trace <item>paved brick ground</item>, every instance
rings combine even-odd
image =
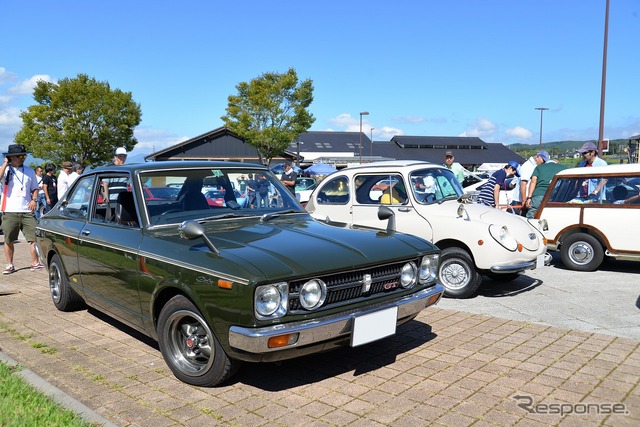
[[[509,426],[582,425],[629,426],[640,425],[640,341],[608,335],[602,335],[437,308],[425,310],[417,319],[401,327],[397,336],[356,349],[345,349],[276,364],[245,364],[237,376],[224,386],[207,389],[188,386],[175,379],[165,364],[155,344],[130,329],[91,310],[72,313],[58,312],[50,301],[46,271],[30,272],[26,242],[16,243],[16,273],[0,277],[0,350],[119,426],[191,426],[214,425],[247,426],[414,426],[429,425],[456,426]],[[626,414],[611,414],[613,407],[624,410]]]

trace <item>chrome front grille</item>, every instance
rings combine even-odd
[[[357,301],[366,298],[373,298],[402,290],[399,283],[401,270],[406,263],[412,261],[419,265],[418,258],[397,263],[360,270],[338,273],[314,278],[324,281],[327,286],[327,295],[324,303],[320,310]],[[289,283],[289,314],[309,313],[300,304],[298,297],[300,289],[304,283],[311,279],[311,277],[300,280],[296,280]],[[371,277],[371,283],[366,292],[364,278],[368,273]]]

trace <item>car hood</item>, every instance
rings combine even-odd
[[[542,243],[542,235],[528,222],[526,218],[491,207],[485,207],[481,205],[476,205],[481,212],[480,217],[484,222],[501,226],[506,226],[511,234],[520,243],[528,250],[535,251],[539,248]],[[530,238],[532,234],[536,236],[535,240]]]
[[[388,234],[384,231],[359,230],[344,228],[323,224],[305,216],[304,219],[282,218],[249,224],[245,221],[218,222],[207,225],[205,229],[207,236],[219,251],[219,257],[240,266],[257,281],[274,281],[309,276],[322,272],[341,271],[394,262],[400,260],[414,259],[423,254],[438,250],[430,242],[417,237],[398,233]],[[195,240],[189,243],[198,245],[199,249],[208,252],[209,248]]]

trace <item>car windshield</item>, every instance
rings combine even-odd
[[[195,169],[165,170],[139,173],[140,181],[143,187],[146,212],[150,226],[180,223],[186,220],[212,219],[236,217],[262,217],[267,214],[282,213],[301,213],[305,212],[292,195],[273,174],[267,171],[247,168],[222,168],[218,169],[196,168]],[[244,191],[238,191],[241,187]]]

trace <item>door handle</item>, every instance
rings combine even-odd
[[[404,207],[402,208],[398,208],[398,211],[401,212],[409,212],[413,209],[412,208]]]

